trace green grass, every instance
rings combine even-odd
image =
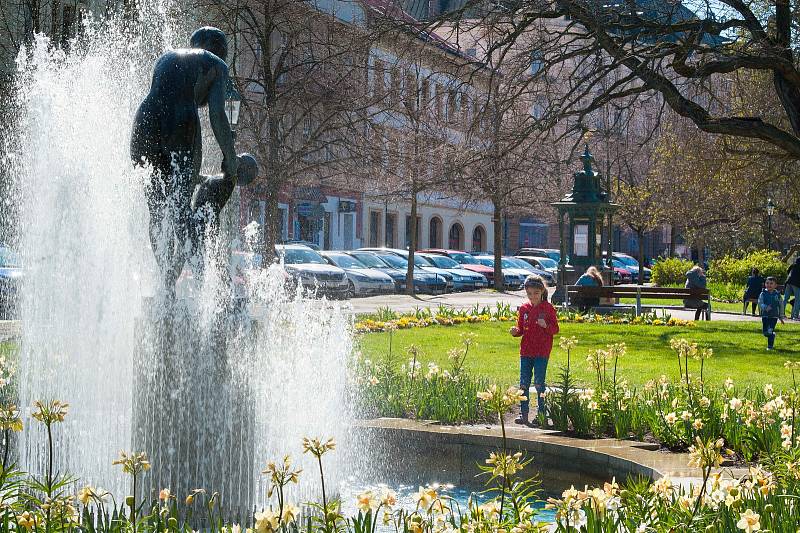
[[[767,382],[779,387],[790,386],[791,375],[782,367],[786,360],[800,360],[800,326],[792,324],[779,325],[775,351],[766,351],[766,340],[761,334],[760,323],[712,322],[699,322],[695,327],[616,326],[595,324],[561,324],[561,335],[577,337],[579,343],[572,356],[572,366],[580,380],[587,384],[594,383],[586,361],[587,352],[613,343],[626,342],[627,354],[620,362],[619,375],[633,385],[640,385],[663,374],[673,379],[679,377],[676,359],[669,347],[669,339],[677,337],[684,337],[714,349],[714,357],[705,364],[706,383],[719,385],[729,376],[740,386],[760,387]],[[398,330],[393,333],[393,349],[395,354],[403,354],[412,343],[419,347],[423,362],[434,361],[443,368],[448,368],[447,352],[460,343],[460,334],[466,332],[475,333],[477,345],[471,349],[466,365],[470,371],[503,385],[518,383],[518,357],[519,341],[507,334],[511,323],[490,322],[449,327],[440,326],[418,329]],[[359,340],[363,356],[377,359],[388,352],[388,333],[369,333],[361,336]],[[548,370],[548,382],[554,382],[559,366],[566,363],[566,355],[558,346],[557,336]],[[690,371],[698,375],[697,363],[690,361]]]

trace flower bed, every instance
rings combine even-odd
[[[398,314],[388,310],[379,311],[376,315],[363,318],[355,323],[355,331],[359,333],[383,332],[395,329],[423,328],[435,325],[450,326],[471,323],[496,322],[513,322],[517,320],[516,311],[512,311],[509,305],[499,305],[495,310],[486,307],[461,310],[440,307],[436,310],[420,309],[412,313]],[[573,311],[558,311],[559,322],[619,325],[642,325],[676,327],[692,327],[694,322],[665,315],[661,317],[652,314],[637,316],[630,314],[583,314]]]
[[[720,440],[743,461],[763,460],[800,445],[800,433],[795,422],[800,410],[800,402],[797,386],[785,391],[779,391],[769,384],[760,389],[737,386],[729,377],[721,387],[704,382],[704,369],[713,356],[713,350],[684,339],[673,339],[670,343],[681,378],[673,383],[664,376],[649,382],[640,390],[628,386],[621,373],[627,348],[621,342],[590,353],[586,361],[596,376],[594,385],[588,387],[573,380],[570,353],[578,341],[573,337],[560,339],[560,348],[567,351],[567,364],[560,368],[557,381],[545,395],[548,417],[541,421],[544,425],[582,436],[651,439],[670,449],[685,450],[699,439],[705,441]],[[795,372],[800,370],[800,362],[786,361],[785,367],[794,380]]]

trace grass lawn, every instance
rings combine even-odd
[[[676,359],[669,347],[669,338],[684,337],[714,349],[714,357],[705,364],[706,383],[720,385],[729,376],[739,385],[759,387],[769,382],[778,387],[790,386],[791,374],[782,366],[786,360],[800,360],[800,326],[793,324],[779,325],[775,351],[766,351],[766,340],[760,333],[760,323],[741,323],[714,321],[699,323],[693,328],[587,324],[561,324],[561,335],[577,337],[579,343],[572,355],[572,366],[580,379],[590,385],[594,380],[586,362],[586,352],[617,342],[625,342],[628,348],[626,357],[620,361],[619,375],[633,385],[640,385],[663,374],[674,379],[679,375]],[[518,382],[518,341],[507,333],[511,323],[491,322],[448,327],[443,326],[395,331],[393,335],[393,352],[399,361],[407,361],[406,348],[413,343],[420,349],[423,365],[432,360],[445,369],[449,366],[447,354],[450,349],[460,345],[460,333],[473,332],[477,337],[466,364],[473,373],[484,375],[503,386]],[[369,333],[358,338],[363,355],[373,359],[386,356],[388,349],[388,333]],[[555,381],[559,366],[566,363],[566,355],[558,346],[557,336],[549,367],[548,383]],[[690,371],[699,375],[698,363],[690,362]]]

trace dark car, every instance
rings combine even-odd
[[[442,255],[451,258],[461,265],[462,268],[481,274],[486,278],[489,286],[494,286],[494,269],[486,266],[477,261],[474,256],[464,251],[445,249],[425,249],[419,251],[426,254],[431,254]]]
[[[22,262],[18,254],[17,254],[7,247],[0,245],[0,319],[5,320],[15,318],[17,314],[17,296],[19,292],[23,274]]]
[[[442,277],[432,272],[426,272],[415,268],[413,274],[414,288],[415,292],[434,294],[442,294],[447,292],[447,281]],[[401,271],[406,273],[408,266],[408,261],[404,258],[392,253],[386,252],[377,252],[371,251],[361,253],[372,253],[388,265]]]

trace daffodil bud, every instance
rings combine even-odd
[[[167,524],[170,529],[176,529],[178,525],[178,521],[175,517],[171,517],[167,520]]]
[[[135,499],[134,496],[131,495],[126,497],[125,502],[128,507],[133,507],[135,503]]]
[[[772,513],[774,510],[774,506],[771,504],[767,504],[766,506],[765,504],[764,511],[766,513]]]

